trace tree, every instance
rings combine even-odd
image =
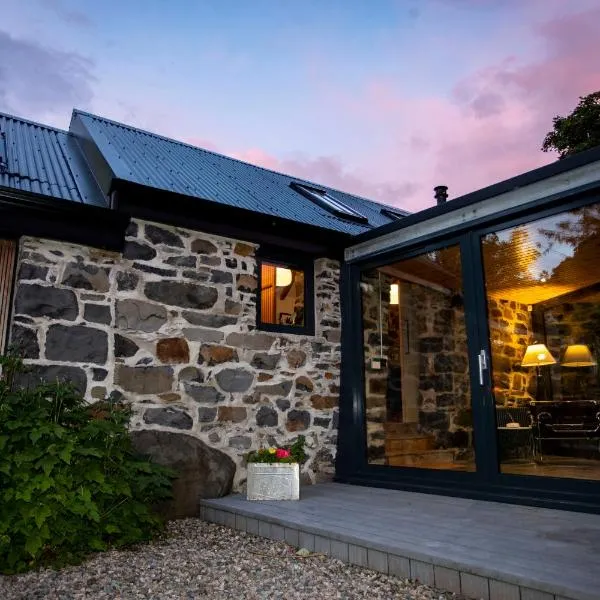
[[[600,145],[600,90],[580,98],[578,104],[571,114],[565,117],[557,116],[553,118],[553,130],[546,135],[542,147],[543,152],[558,151],[560,159]]]

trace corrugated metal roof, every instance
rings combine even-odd
[[[79,118],[117,178],[155,188],[313,225],[354,235],[389,223],[393,220],[380,212],[384,205],[347,193],[253,165],[84,112],[75,110],[72,118]],[[366,217],[370,224],[363,224],[340,218],[289,187],[293,181],[322,189]]]
[[[6,187],[21,191],[37,193],[59,199],[101,206],[106,206],[106,202],[87,167],[75,139],[70,133],[1,113],[0,115],[0,186]]]

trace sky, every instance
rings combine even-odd
[[[450,199],[556,160],[556,155],[539,150],[556,114],[569,114],[579,97],[600,89],[600,5],[597,0],[195,0],[0,0],[0,111],[66,129],[74,107],[254,163],[413,211],[434,205],[433,186],[448,185]]]

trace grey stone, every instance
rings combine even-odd
[[[135,449],[142,454],[149,456],[156,462],[174,470],[178,475],[173,484],[173,499],[161,506],[161,512],[168,518],[198,517],[199,513],[199,501],[204,498],[222,497],[230,493],[236,468],[232,459],[222,452],[210,447],[195,437],[182,433],[152,430],[132,432],[132,441]]]
[[[262,427],[272,427],[278,425],[278,413],[273,407],[264,405],[260,407],[256,414],[256,422],[257,426]]]
[[[123,253],[123,257],[128,260],[152,260],[158,255],[155,249],[147,245],[132,241],[125,242]]]
[[[106,377],[108,375],[108,371],[106,369],[100,368],[94,368],[93,367],[92,372],[93,381],[103,381]]]
[[[201,255],[199,258],[201,264],[211,266],[220,266],[221,264],[221,259],[217,256],[213,256]]]
[[[38,265],[24,262],[25,263],[21,263],[18,274],[18,280],[45,280],[47,276],[48,272],[48,267]]]
[[[37,333],[38,332],[34,329],[27,328],[17,324],[14,324],[11,334],[11,346],[17,353],[21,357],[25,359],[35,359],[39,358],[40,350]]]
[[[162,408],[150,408],[146,410],[143,417],[145,423],[159,425],[179,429],[187,430],[191,429],[193,425],[193,421],[190,415],[186,412],[182,410],[169,407],[164,407]]]
[[[135,289],[139,281],[139,277],[137,274],[130,272],[125,272],[121,271],[116,274],[117,288],[120,291],[129,291]]]
[[[138,225],[135,221],[131,221],[128,225],[125,232],[125,236],[128,237],[137,237],[138,233]]]
[[[135,355],[139,349],[136,343],[129,339],[119,334],[115,334],[114,343],[114,351],[116,357],[130,357]]]
[[[167,322],[167,312],[165,308],[156,304],[147,302],[140,300],[127,299],[125,300],[117,300],[116,307],[116,323],[118,328],[147,332],[154,332]]]
[[[147,273],[159,275],[165,277],[173,277],[177,275],[177,271],[173,269],[166,269],[144,264],[138,262],[134,262],[132,266],[133,268]]]
[[[306,360],[306,353],[301,350],[296,348],[292,348],[288,353],[286,357],[288,363],[290,368],[294,369],[299,368],[305,364]]]
[[[213,270],[211,274],[211,282],[219,284],[229,284],[233,283],[233,278],[232,273],[224,271],[217,270]]]
[[[60,319],[72,321],[75,320],[78,314],[78,306],[77,299],[73,291],[61,289],[54,287],[35,284],[20,284],[17,289],[15,301],[15,314],[24,314],[34,317],[46,317],[50,319]]]
[[[189,341],[210,342],[221,342],[224,338],[224,333],[221,331],[205,328],[184,328],[182,332],[184,337]]]
[[[84,304],[84,320],[90,322],[103,324],[107,324],[107,325],[111,323],[111,318],[110,307],[105,305],[95,304]]]
[[[60,324],[50,325],[47,332],[45,354],[47,359],[67,362],[85,362],[102,364],[106,362],[108,354],[108,336],[105,331],[90,327],[79,325],[66,326]]]
[[[165,263],[173,266],[184,267],[196,267],[196,257],[192,256],[173,256],[168,258],[164,261]]]
[[[191,249],[193,253],[200,254],[213,254],[217,252],[217,247],[211,242],[207,240],[201,239],[197,239],[192,241],[191,245]]]
[[[216,302],[218,298],[218,293],[216,289],[211,287],[184,282],[176,281],[158,281],[156,282],[148,282],[145,286],[145,293],[146,297],[160,303],[184,308],[199,309],[207,309],[212,307]]]
[[[281,357],[281,353],[275,354],[270,354],[261,352],[257,352],[254,356],[250,365],[258,369],[271,370],[275,369],[277,366]]]
[[[116,366],[115,383],[127,391],[142,394],[157,394],[171,391],[173,383],[173,368],[166,366],[152,366],[132,367],[119,364]]]
[[[189,366],[184,368],[180,371],[178,376],[180,381],[186,382],[201,383],[204,381],[204,376],[201,370],[193,366]]]
[[[217,403],[222,402],[225,398],[216,388],[210,385],[198,385],[188,382],[184,382],[184,388],[186,393],[194,400],[201,403]]]
[[[289,412],[287,416],[286,429],[289,431],[302,431],[308,429],[310,422],[310,413],[306,411],[296,410],[294,409]]]
[[[253,350],[269,350],[272,346],[275,340],[273,335],[262,333],[243,333],[233,332],[228,335],[226,339],[226,343],[231,346],[240,347]]]
[[[289,409],[291,404],[289,400],[285,399],[277,399],[276,402],[277,407],[283,412]]]
[[[99,292],[107,292],[110,287],[107,270],[101,268],[96,265],[86,265],[82,263],[69,263],[65,269],[61,283],[64,285],[80,289],[91,290]]]
[[[215,420],[217,413],[217,407],[206,407],[202,406],[198,408],[198,416],[199,422],[211,422]]]
[[[248,390],[252,383],[255,375],[250,371],[242,368],[225,368],[216,375],[216,380],[220,388],[224,391],[233,393],[236,392],[243,392]]]
[[[174,247],[183,247],[184,245],[182,240],[177,234],[173,232],[154,225],[146,224],[145,229],[146,238],[153,244],[162,244]]]
[[[210,276],[210,271],[199,269],[193,270],[184,270],[181,275],[185,278],[192,279],[198,281],[205,282],[209,280]]]
[[[264,385],[259,385],[255,387],[257,392],[269,395],[287,396],[289,394],[292,387],[292,380],[286,380],[276,384]]]
[[[331,421],[329,418],[315,417],[313,423],[315,426],[320,427],[327,429],[329,426]]]
[[[186,320],[191,324],[204,327],[213,328],[220,328],[237,323],[237,317],[226,315],[221,315],[210,313],[198,313],[187,311],[183,311],[182,316]]]
[[[38,385],[42,381],[53,383],[57,381],[72,384],[82,395],[86,393],[87,379],[85,372],[80,367],[52,365],[28,365],[25,372],[18,375],[17,380],[18,385],[25,387],[33,387]]]
[[[229,268],[236,269],[238,264],[237,259],[235,258],[226,258],[225,261],[226,266]]]
[[[234,436],[229,439],[228,446],[240,450],[248,450],[251,445],[251,438],[247,436],[241,435],[237,435],[239,436]]]

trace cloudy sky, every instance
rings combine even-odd
[[[433,185],[447,184],[452,198],[556,159],[539,151],[554,115],[567,113],[577,104],[578,97],[600,89],[600,9],[597,0],[107,0],[0,0],[0,110],[66,129],[73,106],[268,167],[413,210],[431,206]]]

